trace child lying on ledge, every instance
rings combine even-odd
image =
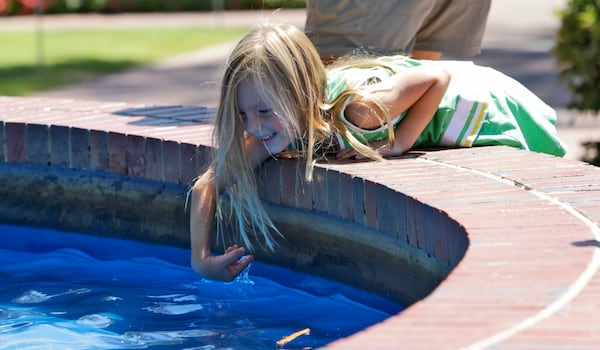
[[[238,44],[229,57],[222,83],[221,98],[215,121],[216,154],[210,168],[196,181],[191,192],[191,237],[192,267],[204,277],[224,281],[233,280],[252,260],[252,255],[241,258],[245,253],[245,247],[231,246],[220,256],[211,255],[211,236],[215,217],[222,218],[222,193],[228,191],[228,201],[242,244],[251,249],[250,235],[262,246],[272,250],[275,246],[274,234],[279,233],[261,205],[256,189],[254,169],[267,159],[284,151],[292,151],[306,159],[305,178],[311,179],[315,159],[326,153],[335,145],[338,158],[368,158],[377,160],[402,154],[414,147],[431,146],[462,146],[504,145],[561,156],[566,153],[566,148],[556,135],[554,110],[516,81],[490,68],[480,67],[468,62],[438,61],[419,61],[400,56],[368,58],[341,59],[326,69],[311,41],[296,27],[284,24],[266,24],[247,34]],[[223,234],[221,225],[217,225],[217,234]]]

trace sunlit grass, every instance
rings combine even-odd
[[[248,30],[244,28],[221,28],[217,29],[201,28],[167,29],[87,30],[49,31],[40,35],[34,31],[20,31],[0,32],[0,95],[23,96],[53,88],[58,86],[133,67],[138,65],[147,64],[169,56],[239,39]]]

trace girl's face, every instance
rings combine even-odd
[[[276,154],[285,150],[292,140],[286,131],[278,112],[278,107],[264,100],[256,89],[252,78],[245,78],[240,82],[236,101],[239,112],[239,116],[243,126],[247,133],[256,138],[262,141],[268,151],[272,154]]]

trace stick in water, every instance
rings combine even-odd
[[[309,335],[310,333],[310,328],[306,328],[304,329],[296,332],[284,337],[277,341],[277,345],[282,346],[292,341],[300,336],[305,335]]]

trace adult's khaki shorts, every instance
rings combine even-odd
[[[340,0],[307,0],[307,17],[305,25],[305,31],[314,43],[322,57],[344,55],[358,48],[370,48],[382,53],[408,54],[413,50],[436,51],[448,56],[463,57],[475,56],[481,52],[481,43],[490,7],[492,0]]]

